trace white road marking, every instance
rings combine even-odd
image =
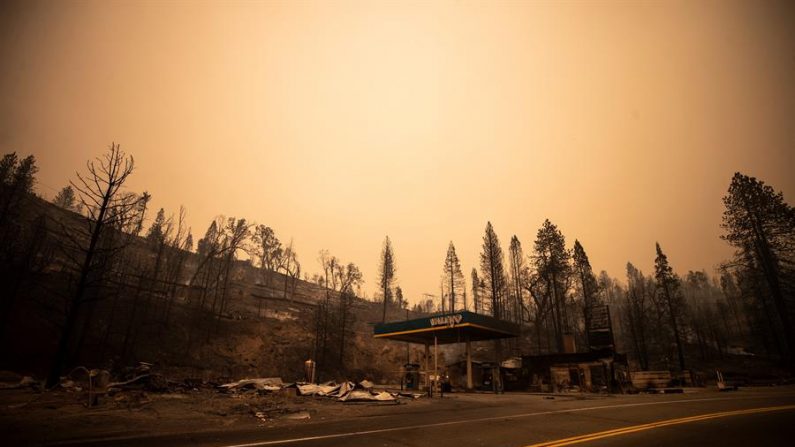
[[[254,447],[285,444],[327,439],[349,437],[373,434],[446,426],[470,423],[513,419],[545,415],[590,411],[603,409],[648,406],[711,401],[732,401],[763,398],[771,398],[770,394],[763,396],[746,396],[734,398],[714,398],[692,399],[656,402],[647,402],[597,406],[527,413],[502,416],[498,416],[469,419],[426,424],[419,424],[404,426],[379,429],[311,436],[305,437],[238,444],[224,445],[220,447]]]

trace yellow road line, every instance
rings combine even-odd
[[[661,421],[616,429],[552,441],[536,444],[528,447],[545,447],[562,446],[630,433],[666,426],[736,415],[757,413],[795,409],[795,405],[787,405],[789,406],[770,407],[731,411],[707,414],[675,419]]]
[[[608,437],[617,436],[652,429],[667,426],[718,418],[738,415],[790,410],[795,410],[795,405],[786,405],[784,406],[768,407],[729,411],[694,416],[660,421],[594,433],[534,444],[526,447],[557,447],[596,440]]]
[[[757,395],[746,395],[738,397],[716,397],[646,402],[638,402],[552,410],[465,419],[460,419],[442,422],[414,424],[349,432],[333,433],[293,438],[256,441],[240,444],[226,445],[222,447],[258,447],[299,443],[310,441],[364,436],[377,434],[392,433],[417,430],[426,430],[436,428],[487,422],[501,422],[534,417],[561,414],[575,414],[583,412],[601,411],[610,409],[676,405],[698,402],[712,402],[735,401],[769,398],[771,396],[761,393]],[[121,439],[141,439],[135,435],[122,438],[116,437],[103,438],[102,441],[117,441]],[[793,396],[788,391],[785,396]]]

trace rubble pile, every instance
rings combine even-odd
[[[236,380],[214,377],[207,374],[200,378],[171,379],[167,371],[144,362],[136,366],[115,370],[112,374],[109,370],[77,367],[64,376],[56,387],[46,389],[42,381],[10,372],[0,371],[0,389],[29,389],[33,395],[24,402],[14,404],[14,408],[32,405],[45,406],[49,408],[76,408],[73,403],[79,403],[85,409],[102,408],[106,410],[121,409],[136,411],[146,409],[160,412],[164,408],[178,408],[213,416],[234,417],[245,414],[267,424],[279,421],[301,421],[313,418],[318,412],[339,410],[324,409],[339,403],[379,405],[395,405],[406,399],[417,399],[424,394],[376,389],[370,380],[315,383],[301,382],[286,383],[279,377],[258,377]],[[191,410],[194,402],[201,402],[201,409]]]
[[[0,381],[0,390],[5,389],[15,389],[30,388],[36,390],[41,389],[41,383],[35,380],[30,376],[23,376],[5,371],[2,372],[2,381]]]
[[[345,381],[339,384],[332,381],[319,384],[302,382],[294,383],[283,383],[280,378],[260,378],[256,379],[244,379],[218,386],[221,391],[236,393],[256,392],[260,394],[295,389],[299,396],[306,396],[323,397],[343,402],[361,402],[365,401],[384,402],[397,402],[400,397],[409,397],[413,399],[419,398],[423,394],[407,393],[393,393],[385,391],[374,391],[372,382],[365,380],[357,384],[350,381]]]
[[[245,379],[230,383],[228,383],[218,386],[220,390],[228,392],[235,391],[255,390],[260,391],[278,391],[284,388],[288,388],[294,384],[284,384],[281,378],[275,377],[277,378],[267,378]]]
[[[331,382],[327,382],[323,384],[302,384],[298,385],[298,393],[303,396],[307,395],[333,398],[342,402],[365,401],[397,401],[398,395],[384,391],[380,392],[373,391],[371,382],[365,380],[358,384],[348,381],[338,384]]]

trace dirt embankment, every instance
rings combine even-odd
[[[320,353],[316,328],[317,306],[326,296],[326,291],[317,285],[302,280],[290,281],[282,274],[264,272],[243,261],[235,262],[226,306],[219,317],[199,305],[194,286],[188,285],[200,262],[199,255],[193,253],[188,256],[180,279],[175,283],[151,285],[147,276],[155,263],[152,248],[143,238],[134,238],[126,253],[126,264],[131,266],[126,273],[114,276],[93,291],[97,296],[82,306],[66,369],[77,366],[106,369],[119,379],[123,370],[142,361],[154,364],[172,377],[211,380],[247,377],[279,376],[287,380],[301,379],[303,363],[308,357],[318,360],[321,379],[394,381],[405,356],[401,345],[372,339],[372,323],[381,320],[381,304],[354,299],[344,337],[329,337]],[[26,279],[12,310],[12,317],[2,332],[0,368],[39,378],[43,377],[50,367],[74,290],[75,274],[63,250],[62,232],[75,231],[84,223],[76,213],[65,211],[35,197],[31,197],[24,209],[24,222],[29,226],[41,215],[47,216],[48,227],[47,244],[51,244],[49,267]],[[388,319],[405,319],[405,309],[389,308]],[[332,293],[330,306],[338,306],[338,297]]]

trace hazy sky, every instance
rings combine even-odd
[[[506,252],[511,235],[518,235],[528,253],[542,220],[549,217],[565,234],[569,247],[579,238],[595,267],[623,279],[628,259],[647,272],[652,268],[655,240],[660,242],[678,272],[714,267],[732,252],[720,239],[721,199],[735,170],[759,177],[783,191],[790,204],[795,193],[795,17],[792,7],[763,1],[487,2],[27,2],[0,5],[0,152],[32,153],[40,160],[39,192],[51,198],[89,158],[100,154],[114,140],[135,156],[137,169],[129,184],[133,191],[149,190],[155,207],[174,212],[184,203],[197,240],[215,215],[239,216],[272,226],[283,241],[293,237],[305,271],[318,272],[317,253],[322,248],[363,268],[368,293],[375,291],[379,252],[385,234],[394,241],[399,283],[413,302],[424,292],[437,293],[448,241],[455,243],[467,276],[477,262],[484,226],[491,219]]]

